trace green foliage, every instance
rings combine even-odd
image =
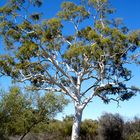
[[[110,14],[114,13],[115,10],[114,9],[110,7],[109,2],[109,0],[88,0],[88,4],[92,6],[93,6],[93,8],[97,10],[99,12],[99,16],[102,18],[106,18],[107,15]]]
[[[75,4],[71,2],[64,2],[64,4],[63,2],[61,6],[62,10],[62,11],[58,13],[58,16],[63,19],[66,20],[72,21],[76,19],[76,22],[81,22],[86,18],[88,18],[89,14],[83,6],[78,6]],[[78,18],[80,19],[77,19]]]
[[[73,116],[67,116],[63,119],[62,126],[63,126],[60,130],[61,134],[63,137],[70,136],[71,136],[72,128],[73,120]]]
[[[54,49],[56,48],[57,50],[57,46],[55,46],[55,48],[54,47],[50,47],[52,42],[53,44],[56,37],[57,39],[58,35],[61,35],[61,30],[63,26],[62,27],[61,20],[58,18],[51,18],[53,19],[49,19],[48,21],[43,21],[43,23],[42,23],[44,28],[43,32],[42,41],[45,43],[50,42],[49,46],[48,44],[49,48],[50,49]]]
[[[17,58],[24,60],[27,60],[25,59],[29,60],[31,56],[32,57],[36,56],[36,53],[35,53],[38,49],[38,45],[33,42],[26,41],[24,44],[23,42],[23,44],[19,49],[19,51],[17,55]]]
[[[9,5],[6,5],[0,8],[0,13],[9,14],[12,12],[11,6],[10,8]]]
[[[1,117],[2,121],[1,119],[1,124],[3,127],[3,131],[4,129],[5,135],[7,133],[11,135],[16,133],[19,134],[22,130],[23,132],[24,126],[22,123],[24,123],[23,119],[24,119],[22,115],[25,113],[25,109],[29,107],[27,106],[30,106],[30,103],[27,101],[26,101],[24,96],[22,95],[20,89],[16,87],[12,87],[9,92],[9,94],[5,94],[0,103],[0,111],[4,118],[5,118],[4,121]],[[20,126],[23,125],[22,127]]]
[[[37,109],[43,109],[47,111],[47,113],[46,111],[47,115],[53,118],[56,114],[57,113],[62,112],[64,108],[64,106],[68,104],[68,99],[67,101],[64,97],[64,95],[59,95],[59,96],[53,93],[47,93],[45,96],[45,97],[40,98],[38,101],[38,106],[39,108]]]
[[[3,136],[16,135],[20,135],[25,134],[29,132],[36,127],[41,123],[47,124],[49,120],[50,119],[54,118],[54,117],[58,112],[62,112],[63,109],[66,104],[67,106],[68,100],[65,99],[63,95],[59,96],[52,93],[46,93],[45,96],[42,96],[37,93],[33,93],[36,94],[29,97],[28,97],[26,93],[23,94],[20,89],[19,87],[11,87],[8,93],[5,93],[0,102],[0,130],[2,130]]]
[[[80,134],[83,139],[85,138],[85,139],[89,138],[87,139],[93,139],[93,140],[97,138],[98,133],[97,129],[98,131],[98,122],[97,121],[89,120],[84,120],[81,125]]]
[[[128,140],[140,140],[140,133],[138,132],[131,134],[128,138]]]

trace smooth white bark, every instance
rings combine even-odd
[[[78,106],[75,106],[75,113],[73,125],[72,129],[72,133],[71,140],[78,140],[80,131],[81,120],[82,118],[82,113],[83,109]]]

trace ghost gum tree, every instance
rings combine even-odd
[[[108,20],[111,15],[114,11],[110,6],[107,0],[97,0],[81,1],[81,4],[76,4],[70,1],[62,3],[61,9],[57,14],[57,16],[50,19],[44,19],[45,13],[41,19],[41,14],[36,12],[31,14],[30,7],[34,10],[34,6],[41,8],[41,1],[37,0],[31,1],[19,0],[10,0],[9,2],[0,8],[0,34],[4,41],[5,51],[2,52],[0,58],[0,72],[2,77],[4,75],[12,77],[15,81],[27,83],[30,89],[35,90],[46,90],[65,94],[71,98],[75,106],[75,112],[71,140],[78,140],[81,121],[82,117],[82,113],[87,104],[91,102],[93,98],[98,97],[102,99],[105,103],[109,103],[111,100],[117,102],[127,100],[133,96],[139,90],[135,86],[129,87],[125,84],[133,77],[131,71],[126,67],[129,63],[134,61],[138,56],[136,51],[140,43],[139,41],[140,37],[139,31],[130,32],[127,27],[124,27],[119,19]],[[74,29],[74,33],[69,31]]]

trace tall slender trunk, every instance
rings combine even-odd
[[[75,113],[73,125],[72,130],[71,140],[78,140],[80,131],[81,120],[82,118],[82,113],[83,109],[82,109],[77,106],[75,106]]]

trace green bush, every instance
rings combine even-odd
[[[98,134],[97,130],[98,128],[98,122],[96,121],[94,121],[90,119],[88,120],[84,120],[81,125],[80,135],[82,139],[86,138],[94,140],[94,138],[95,140]]]
[[[140,140],[140,132],[136,132],[136,133],[131,134],[128,138],[127,140]]]

